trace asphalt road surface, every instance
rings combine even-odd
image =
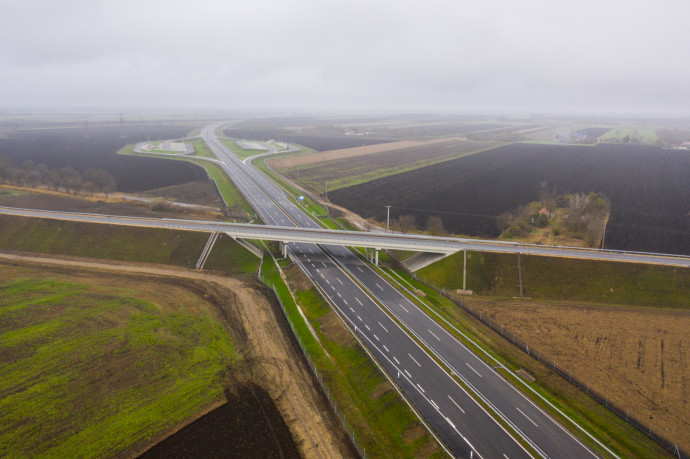
[[[319,246],[312,244],[292,243],[288,245],[293,257],[337,309],[453,453],[460,457],[529,457],[528,453],[466,393],[464,389],[371,299],[376,298],[441,360],[488,404],[542,456],[555,458],[596,457],[594,453],[487,364],[463,345],[347,248],[340,246]],[[256,170],[246,165],[215,138],[214,131],[218,125],[205,128],[201,136],[224,164],[224,168],[269,225],[291,226],[296,225],[314,229],[320,226],[288,199],[280,188]],[[359,287],[352,277],[365,289]]]
[[[404,331],[345,273],[328,252],[315,244],[301,243],[289,243],[288,250],[317,287],[330,301],[375,357],[452,453],[458,457],[503,457],[514,458],[531,456],[493,418]],[[245,164],[216,139],[213,133],[217,125],[203,129],[202,137],[224,165],[226,172],[268,225],[318,227],[316,223],[288,200],[283,191],[256,170]],[[345,248],[329,247],[330,250],[341,249],[355,259],[354,255]]]

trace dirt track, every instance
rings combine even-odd
[[[36,264],[68,270],[107,272],[156,278],[161,277],[191,281],[197,289],[214,283],[219,294],[234,298],[235,310],[219,310],[217,315],[233,328],[240,327],[242,334],[246,334],[246,346],[241,351],[255,375],[254,380],[271,396],[304,457],[323,457],[330,458],[355,456],[350,444],[322,394],[316,388],[311,374],[303,362],[298,350],[283,327],[284,321],[276,305],[269,301],[260,288],[235,279],[170,267],[140,264],[126,264],[111,262],[98,262],[67,258],[58,258],[0,253],[0,262],[11,264]]]

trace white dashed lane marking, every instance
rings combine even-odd
[[[421,366],[412,355],[408,353],[408,355],[420,368]]]

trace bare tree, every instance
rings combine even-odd
[[[426,230],[432,235],[437,236],[445,234],[445,231],[441,217],[437,216],[432,216],[427,219]]]
[[[9,158],[4,156],[0,156],[0,182],[10,181],[12,177],[12,163]]]
[[[416,229],[416,219],[414,215],[400,215],[396,221],[396,225],[398,229],[401,233],[407,233]]]
[[[101,192],[105,194],[106,198],[110,192],[114,191],[116,185],[114,177],[111,174],[104,170],[100,169],[88,168],[84,173],[84,180],[92,182],[96,189]]]
[[[538,183],[539,193],[539,199],[541,203],[547,210],[552,211],[557,207],[558,202],[558,198],[557,191],[555,186],[550,186],[547,181],[542,181]]]
[[[60,177],[60,186],[68,193],[73,192],[75,195],[81,187],[82,183],[82,179],[80,174],[76,170],[71,167],[66,167],[58,170],[58,173]]]

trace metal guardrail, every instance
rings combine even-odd
[[[313,374],[319,383],[331,406],[360,456],[364,459],[367,458],[365,449],[358,440],[354,431],[347,421],[334,398],[332,397],[328,388],[308,353],[287,312],[286,308],[279,295],[274,285],[266,280],[263,275],[259,274],[259,279],[263,284],[272,289],[276,298],[281,306],[281,310],[288,323],[299,346]]]

